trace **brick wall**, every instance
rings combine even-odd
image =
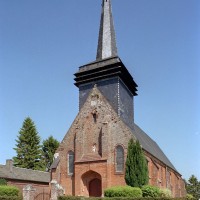
[[[48,172],[39,171],[35,170],[28,169],[16,167],[13,166],[13,161],[11,160],[7,160],[6,163],[6,165],[0,165],[0,178],[7,180],[8,185],[12,185],[17,187],[19,188],[21,193],[23,193],[23,189],[28,185],[31,185],[34,189],[34,195],[36,195],[40,193],[48,193],[49,195],[50,190],[49,186],[50,178],[50,173]]]
[[[124,161],[126,159],[128,142],[133,136],[132,132],[118,116],[112,107],[96,88],[94,88],[71,126],[60,145],[58,150],[60,161],[56,170],[52,171],[52,179],[56,179],[58,183],[60,183],[65,190],[65,194],[72,195],[80,195],[89,196],[88,183],[96,176],[101,181],[102,185],[102,193],[105,188],[118,185],[125,185],[124,175],[124,171],[120,173],[116,173],[115,168],[115,149],[117,145],[121,145],[124,150]],[[149,175],[149,184],[164,188],[169,188],[172,192],[173,196],[182,196],[184,190],[180,174],[177,172],[169,168],[163,163],[148,152],[144,151],[148,161]],[[75,156],[74,175],[68,175],[68,159],[67,155],[69,151],[73,151]]]
[[[40,192],[44,190],[44,191],[49,192],[49,183],[35,183],[31,181],[15,180],[9,180],[7,181],[8,185],[12,185],[18,187],[20,190],[21,192],[26,185],[31,185],[39,191],[40,191]]]

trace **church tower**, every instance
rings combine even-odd
[[[137,95],[137,85],[128,71],[118,56],[117,49],[115,34],[113,19],[112,15],[111,0],[102,0],[102,9],[100,25],[98,43],[96,61],[82,66],[79,68],[79,72],[75,73],[75,84],[79,89],[79,108],[81,109],[87,98],[92,88],[93,88],[95,84],[102,93],[111,104],[115,110],[125,123],[129,124],[133,122],[134,117],[133,104],[133,97]]]
[[[169,189],[174,197],[180,197],[185,195],[184,183],[180,174],[163,152],[154,140],[149,137],[141,128],[134,123],[134,106],[133,102],[134,98],[137,94],[137,85],[118,55],[112,15],[111,0],[102,0],[102,9],[98,43],[96,60],[80,67],[77,73],[75,73],[75,84],[79,89],[79,111],[71,126],[63,138],[56,152],[55,159],[51,167],[51,199],[56,200],[61,190],[66,195],[102,197],[106,188],[126,185],[125,178],[125,165],[128,149],[128,144],[131,138],[139,141],[142,147],[148,163],[149,177],[149,184],[162,188]]]

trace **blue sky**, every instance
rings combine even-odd
[[[77,71],[79,66],[95,60],[100,19],[101,0],[58,0],[36,0],[32,1],[22,0],[0,0],[0,139],[0,163],[4,164],[6,160],[12,158],[15,154],[14,149],[18,133],[25,118],[29,115],[35,123],[42,141],[51,135],[61,141],[78,112],[78,90],[74,85],[73,74]],[[193,174],[200,178],[200,70],[200,0],[112,0],[114,20],[119,55],[139,86],[138,95],[135,99],[135,122],[156,141],[180,173],[187,179]]]

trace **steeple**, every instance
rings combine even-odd
[[[98,43],[96,60],[99,60],[107,58],[114,56],[117,56],[117,49],[115,35],[114,25],[113,21],[111,4],[111,0],[102,0],[102,9],[100,25]]]
[[[81,109],[85,102],[92,89],[95,85],[104,96],[109,102],[124,122],[131,124],[134,118],[133,102],[134,98],[137,94],[137,85],[133,79],[133,78],[117,54],[117,51],[115,35],[111,7],[111,0],[102,0],[102,9],[100,26],[98,44],[96,60],[80,67],[77,73],[75,73],[75,84],[79,89],[79,108]]]

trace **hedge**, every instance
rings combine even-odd
[[[72,196],[61,196],[57,199],[60,200],[187,200],[186,197],[180,198],[168,198],[164,197],[154,198],[147,198],[143,197],[139,198],[129,197],[103,197],[105,198],[101,197],[103,198],[99,197],[82,197],[78,196],[80,197]]]
[[[172,197],[172,194],[170,190],[166,188],[164,189],[160,189],[160,196],[163,197]]]
[[[18,188],[14,186],[10,186],[0,185],[0,196],[18,196],[19,194],[19,189]]]
[[[57,198],[59,199],[57,200],[83,200],[87,198],[85,197],[71,196],[61,196]],[[91,199],[92,200],[92,198],[90,198],[87,200]]]
[[[23,198],[22,197],[14,196],[0,196],[0,200],[23,200]]]
[[[140,188],[128,186],[117,186],[109,188],[104,191],[104,196],[107,197],[132,197],[136,198],[138,197],[142,197],[142,192]]]
[[[157,197],[161,197],[161,191],[158,187],[149,185],[146,185],[142,187],[142,191],[143,197],[151,197],[156,198]]]

